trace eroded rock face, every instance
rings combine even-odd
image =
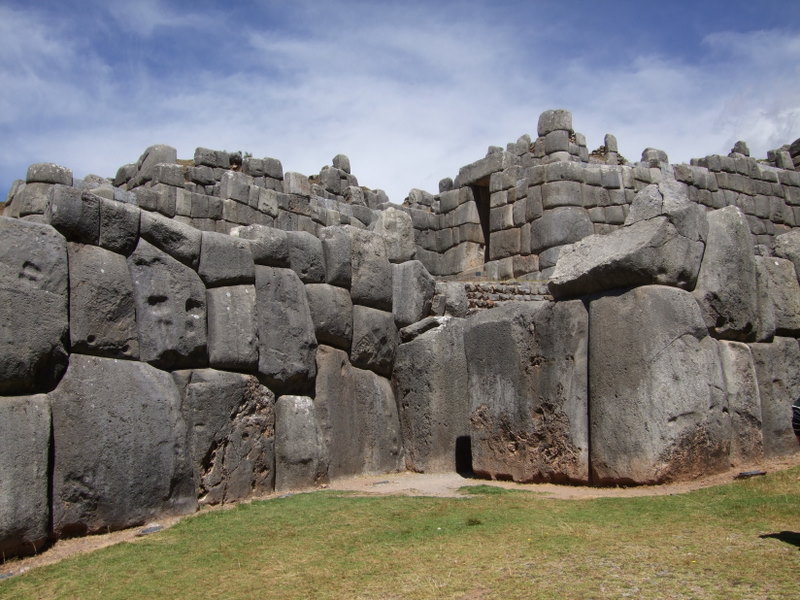
[[[187,426],[189,451],[197,497],[200,504],[216,504],[236,501],[254,494],[270,493],[274,487],[274,435],[275,417],[274,412],[275,396],[253,376],[207,369],[176,372],[174,376],[182,396],[182,410]]]
[[[321,436],[314,412],[314,402],[310,397],[291,395],[278,397],[275,409],[275,491],[305,488],[326,482],[325,459]]]
[[[731,464],[740,464],[759,459],[763,454],[762,413],[758,381],[750,348],[746,344],[729,341],[722,341],[719,346],[720,350],[721,365],[724,373],[731,424],[732,435],[730,453]]]
[[[473,470],[478,474],[494,478],[510,478],[519,482],[550,481],[587,483],[589,479],[588,465],[587,344],[588,325],[586,309],[580,301],[559,303],[541,302],[513,303],[478,314],[465,324],[464,339],[468,371]]]
[[[726,467],[729,442],[720,423],[722,410],[717,345],[705,342],[707,331],[699,307],[690,293],[675,288],[660,286],[644,286],[616,295],[605,296],[592,301],[590,307],[590,367],[589,375],[592,452],[591,459],[593,484],[659,483],[683,476],[712,472]]]
[[[53,462],[53,532],[58,537],[117,529],[139,525],[159,515],[188,513],[195,510],[196,503],[186,440],[186,427],[180,411],[180,397],[170,375],[145,363],[72,354],[66,374],[56,390],[50,394],[54,435]]]
[[[256,294],[254,285],[234,285],[207,290],[209,365],[214,368],[248,371],[256,370],[258,362],[258,341],[256,331]]]

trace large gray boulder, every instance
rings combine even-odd
[[[400,263],[414,259],[416,250],[413,224],[410,215],[406,212],[393,207],[389,207],[378,213],[378,217],[370,227],[375,232],[383,238],[388,259],[393,263]]]
[[[207,287],[230,286],[240,284],[252,284],[254,280],[254,263],[251,249],[251,245],[248,241],[224,234],[204,231],[201,235],[201,251],[199,261],[198,273]]]
[[[351,366],[346,352],[326,346],[320,346],[317,351],[317,373],[314,405],[327,467],[327,475],[330,479],[365,473],[381,473],[400,470],[402,464],[402,445],[397,407],[389,381],[373,373]]]
[[[671,222],[664,216],[636,222],[605,235],[592,235],[562,250],[548,286],[554,298],[566,298],[591,294],[603,291],[650,284],[659,284],[691,289],[694,285],[703,254],[704,244],[681,236]]]
[[[732,434],[730,452],[730,464],[744,464],[760,459],[763,455],[762,415],[758,382],[752,355],[749,347],[745,344],[732,341],[721,341],[719,345],[721,362],[724,375]]]
[[[287,235],[289,250],[289,267],[296,272],[303,283],[320,283],[325,281],[325,266],[322,243],[318,238],[306,231],[289,231]]]
[[[5,558],[17,554],[27,554],[39,552],[48,543],[50,520],[49,489],[49,459],[51,428],[50,403],[47,395],[0,397],[0,552]]]
[[[794,265],[796,274],[800,277],[800,229],[796,228],[784,234],[776,236],[774,242],[774,254],[778,257],[790,260]]]
[[[708,237],[697,280],[693,294],[699,303],[707,327],[718,338],[754,342],[758,325],[758,301],[755,259],[750,231],[745,217],[737,207],[730,206],[708,213]]]
[[[256,294],[254,285],[237,285],[216,288],[207,290],[208,334],[208,343],[209,365],[214,368],[248,371],[255,371],[258,363],[258,343],[256,325]]]
[[[71,349],[75,352],[120,358],[139,359],[139,345],[132,280],[125,257],[96,246],[69,243],[70,329]]]
[[[72,354],[67,372],[57,389],[51,393],[54,438],[53,457],[53,532],[58,537],[98,532],[134,526],[165,514],[185,514],[195,510],[196,503],[186,444],[186,427],[181,415],[179,394],[169,374],[144,363]]]
[[[348,290],[328,284],[307,284],[305,288],[314,325],[316,338],[320,344],[325,344],[349,351],[352,343],[353,313],[353,305]]]
[[[136,206],[113,200],[100,198],[100,219],[99,244],[102,248],[128,256],[134,249],[138,241],[140,221],[140,209]]]
[[[776,329],[775,312],[775,308],[773,300],[770,294],[772,285],[771,282],[770,270],[768,266],[769,257],[756,256],[754,257],[756,268],[756,287],[758,314],[756,337],[756,342],[769,342],[774,338]]]
[[[761,412],[764,454],[769,457],[791,454],[797,452],[798,447],[791,425],[791,405],[800,395],[800,348],[796,339],[781,337],[775,337],[772,343],[755,343],[750,346],[755,367],[761,404]]]
[[[352,273],[352,233],[355,229],[350,226],[333,226],[322,228],[319,234],[322,244],[326,270],[326,282],[333,285],[349,289],[351,285]]]
[[[140,214],[140,234],[145,240],[187,266],[197,270],[200,256],[202,232],[189,225],[182,223],[159,214],[142,210]]]
[[[464,337],[468,374],[473,468],[476,473],[493,478],[509,478],[521,482],[545,481],[587,483],[589,479],[588,462],[589,447],[587,389],[587,312],[580,300],[562,303],[540,302],[511,303],[473,316],[466,323]]]
[[[100,226],[100,206],[101,198],[87,191],[61,185],[57,185],[52,188],[50,200],[45,215],[46,221],[54,227],[69,240],[89,244],[97,244],[99,240]]]
[[[398,347],[393,376],[405,452],[406,468],[419,472],[469,472],[472,468],[470,443],[468,374],[463,336],[465,320],[446,318],[437,326]]]
[[[772,312],[774,316],[775,334],[781,336],[800,336],[800,288],[793,264],[790,260],[774,257],[764,257],[760,256],[755,258],[763,270],[766,292],[772,307]]]
[[[385,246],[381,237],[373,232],[353,228],[351,232],[352,238],[352,270],[351,295],[354,303],[372,307],[383,310],[391,310],[393,289],[392,284],[392,266],[388,259]]]
[[[253,376],[207,369],[175,372],[174,376],[182,397],[182,409],[188,432],[189,455],[193,471],[196,495],[200,504],[217,504],[240,500],[249,496],[272,492],[274,485],[274,412],[275,396]]]
[[[663,216],[668,218],[680,235],[693,242],[705,242],[707,238],[708,226],[706,209],[701,205],[688,199],[686,186],[673,179],[664,179],[662,182],[648,186],[636,194],[625,221],[625,225],[631,225],[635,223]]]
[[[321,436],[315,416],[313,399],[305,396],[286,395],[278,398],[275,407],[275,491],[281,491],[311,487],[327,482],[326,464]]]
[[[68,336],[68,274],[66,241],[56,230],[47,225],[0,217],[0,394],[17,394],[49,390],[54,387],[66,368]]]
[[[171,369],[204,366],[207,359],[206,290],[196,272],[141,238],[136,249],[127,260],[133,284],[141,359],[161,368]]]
[[[256,316],[258,332],[259,354],[258,372],[265,377],[270,388],[279,391],[306,391],[315,375],[314,353],[317,343],[314,333],[315,329],[304,287],[297,274],[290,269],[256,266]]]
[[[400,327],[404,327],[422,319],[431,313],[432,300],[436,290],[436,282],[421,262],[416,260],[410,260],[403,263],[393,265],[393,300],[392,305],[396,323]]]
[[[538,253],[553,247],[573,243],[593,234],[594,228],[588,213],[583,207],[558,207],[544,212],[541,218],[534,220],[531,224],[530,240],[531,240],[530,252]],[[523,254],[528,249],[522,248]]]
[[[289,244],[287,232],[271,227],[256,224],[245,226],[236,227],[231,230],[232,236],[241,238],[250,241],[251,251],[254,262],[259,265],[285,267],[289,267]]]
[[[355,305],[353,309],[353,334],[350,356],[352,364],[361,368],[369,369],[386,376],[390,374],[394,361],[398,340],[398,333],[392,313],[387,312],[364,306]]]
[[[596,484],[654,484],[726,468],[729,443],[719,422],[726,407],[720,404],[719,359],[716,344],[706,344],[707,330],[698,305],[690,293],[672,287],[645,286],[617,295],[611,295],[592,300],[590,307],[590,368],[589,372],[592,482]]]

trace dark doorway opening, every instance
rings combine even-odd
[[[471,436],[461,436],[456,439],[455,454],[455,458],[456,472],[463,477],[474,477],[472,463],[471,440]]]
[[[484,240],[484,263],[490,260],[490,202],[489,179],[490,178],[486,177],[470,185],[476,205]]]

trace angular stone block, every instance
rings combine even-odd
[[[472,469],[470,444],[468,372],[463,337],[464,323],[463,319],[449,319],[398,347],[393,374],[404,447],[406,468],[419,472],[468,472]]]
[[[775,322],[775,335],[790,336],[796,337],[800,334],[800,285],[791,260],[774,257],[754,257],[761,266],[765,274],[766,292],[772,305]]]
[[[379,212],[379,216],[370,228],[384,239],[387,257],[391,263],[400,263],[413,259],[416,251],[413,225],[409,214],[392,206]]]
[[[258,346],[255,311],[256,298],[255,287],[251,285],[236,285],[207,290],[208,340],[209,365],[214,368],[251,371],[256,369],[258,362]]]
[[[231,235],[250,241],[251,245],[251,251],[255,264],[260,265],[279,267],[289,267],[289,246],[287,232],[271,227],[259,225],[238,226],[231,230]]]
[[[186,440],[186,427],[181,414],[179,394],[169,374],[143,363],[73,354],[65,377],[51,396],[54,438],[53,461],[53,532],[58,537],[112,530],[139,525],[162,515],[190,513],[196,509],[196,503]]]
[[[422,319],[430,314],[432,299],[435,292],[436,282],[421,262],[415,260],[393,265],[393,310],[397,327],[404,327]]]
[[[589,374],[592,482],[596,484],[653,484],[715,471],[727,468],[730,439],[721,438],[718,413],[725,407],[719,406],[717,373],[719,360],[716,347],[703,342],[708,334],[699,307],[690,293],[672,287],[658,286],[643,286],[618,295],[611,295],[592,300],[590,307],[590,370]]]
[[[589,452],[587,386],[587,360],[588,328],[587,311],[580,301],[559,303],[545,302],[510,303],[501,307],[479,313],[466,322],[464,334],[464,346],[466,354],[470,403],[470,425],[473,469],[478,474],[494,478],[509,478],[521,482],[545,481],[587,483],[589,479]]]
[[[194,477],[195,493],[200,504],[212,505],[240,500],[252,495],[270,493],[274,488],[274,416],[275,395],[253,376],[206,369],[187,371],[178,371],[174,375],[182,400],[182,411],[187,427],[189,457]]]
[[[796,274],[800,277],[800,229],[794,229],[786,233],[776,236],[774,250],[775,256],[790,260],[794,265]]]
[[[127,256],[133,251],[138,241],[140,222],[140,209],[136,206],[112,200],[101,198],[100,203],[100,218],[99,245],[108,250]]]
[[[312,234],[305,231],[291,231],[286,233],[289,250],[289,267],[297,273],[301,281],[305,283],[321,283],[325,281],[325,265],[323,254],[322,242]]]
[[[204,366],[207,359],[206,290],[198,275],[191,269],[141,238],[136,249],[127,260],[133,283],[141,360],[165,369],[186,368]]]
[[[305,287],[312,319],[314,324],[316,338],[319,343],[329,345],[349,351],[352,343],[353,305],[349,293],[346,289],[326,284],[307,284]]]
[[[48,544],[50,521],[49,488],[49,462],[51,422],[50,403],[47,395],[0,397],[0,504],[0,552],[5,558],[20,554],[32,554],[40,551]]]
[[[65,167],[52,163],[37,163],[29,166],[27,172],[26,179],[26,183],[36,183],[59,184],[69,186],[73,186],[73,175],[71,170]]]
[[[275,491],[281,491],[311,487],[327,482],[325,459],[321,436],[315,417],[313,401],[310,397],[287,395],[278,398],[275,407]]]
[[[562,109],[546,110],[539,117],[537,127],[537,132],[540,137],[544,136],[553,131],[557,131],[561,130],[568,131],[572,131],[572,115],[570,111]]]
[[[70,330],[71,348],[74,352],[119,358],[139,359],[139,348],[132,280],[125,257],[96,246],[69,243]]]
[[[593,234],[594,230],[593,225],[586,210],[578,207],[561,207],[545,211],[542,217],[532,222],[531,227],[531,252],[538,253],[549,248],[575,242]]]
[[[201,250],[199,262],[198,273],[207,287],[230,286],[240,284],[250,284],[254,282],[255,274],[253,256],[251,249],[251,245],[248,241],[232,236],[219,233],[206,231],[201,233]]]
[[[201,232],[189,225],[184,224],[156,213],[141,210],[140,217],[140,237],[182,263],[194,269],[198,266],[201,248]]]
[[[746,344],[730,341],[721,341],[719,346],[721,362],[724,375],[728,406],[730,413],[732,435],[731,439],[730,458],[731,464],[745,464],[763,458],[763,443],[761,405],[757,376],[750,348]]]
[[[195,149],[194,160],[195,165],[216,168],[228,169],[230,165],[230,161],[229,154],[224,151],[211,150],[206,148],[199,147]]]
[[[392,313],[387,312],[356,304],[353,308],[353,337],[350,357],[352,364],[360,368],[372,370],[380,374],[388,376],[391,372],[398,343],[398,334]]]
[[[0,217],[0,394],[18,394],[39,391],[48,391],[54,387],[66,368],[68,336],[68,267],[66,241],[52,226]]]
[[[46,221],[64,235],[68,240],[90,244],[97,244],[99,240],[100,222],[100,213],[99,209],[101,198],[87,191],[81,191],[75,188],[58,185],[52,188],[50,200],[45,215]]]
[[[314,352],[317,344],[314,332],[314,325],[304,287],[296,273],[290,269],[256,266],[256,312],[259,346],[259,373],[265,377],[270,388],[278,391],[289,390],[306,390],[315,375]]]
[[[392,284],[392,266],[388,259],[382,238],[373,232],[356,229],[351,230],[352,251],[351,266],[352,266],[351,295],[354,303],[384,310],[391,310],[393,289]]]

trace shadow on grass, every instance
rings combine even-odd
[[[796,532],[788,531],[782,531],[777,533],[764,534],[759,536],[762,539],[766,539],[771,538],[779,540],[783,542],[794,546],[800,549],[800,533]]]

